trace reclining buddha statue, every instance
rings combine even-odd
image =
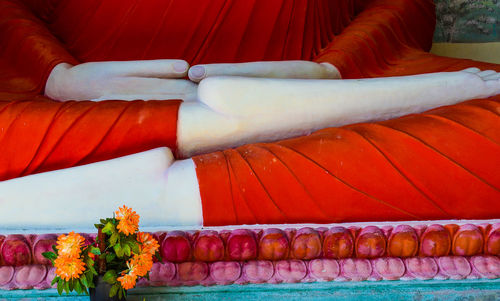
[[[429,52],[435,20],[432,0],[252,1],[146,1],[122,0],[98,1],[0,0],[0,38],[2,42],[0,71],[0,229],[66,229],[91,225],[97,216],[105,216],[120,204],[127,204],[141,213],[144,226],[195,226],[468,219],[492,219],[500,217],[500,95],[500,65],[433,56]]]

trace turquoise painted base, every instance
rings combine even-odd
[[[189,287],[168,287],[140,288],[130,291],[128,300],[189,300],[284,300],[288,301],[295,300],[340,300],[344,301],[358,300],[369,301],[388,300],[392,301],[401,300],[417,300],[421,301],[440,300],[452,301],[465,300],[469,301],[476,300],[500,300],[500,279],[492,280],[435,280],[421,281],[337,282],[288,284],[262,284],[217,286],[205,287],[201,286]],[[59,296],[54,289],[41,291],[28,290],[0,291],[0,300],[89,300],[88,296],[67,295]]]

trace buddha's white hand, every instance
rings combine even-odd
[[[337,79],[341,78],[340,73],[336,67],[328,63],[316,63],[308,61],[268,61],[266,62],[254,62],[242,63],[220,64],[208,64],[192,66],[189,70],[188,75],[193,82],[199,82],[205,78],[215,76],[238,76],[249,77],[272,78],[307,79]]]
[[[182,99],[186,101],[196,100],[197,86],[191,81],[183,79],[187,74],[189,64],[183,60],[145,60],[141,61],[118,61],[85,63],[74,66],[64,63],[58,64],[52,71],[46,83],[45,94],[52,99],[63,101],[70,100],[105,100],[109,99],[132,100],[136,99],[151,100]]]

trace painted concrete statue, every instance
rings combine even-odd
[[[497,70],[498,66],[423,56],[419,49],[427,49],[432,28],[417,28],[412,38],[398,32],[386,32],[396,19],[370,15],[383,7],[383,1],[361,2],[307,2],[301,3],[253,1],[241,3],[226,1],[203,3],[173,1],[152,5],[146,2],[130,5],[96,1],[51,2],[51,6],[42,1],[3,1],[2,37],[8,43],[3,52],[5,69],[2,116],[2,152],[0,194],[2,227],[61,227],[87,224],[94,218],[124,202],[141,211],[149,225],[214,225],[444,219],[464,218],[479,219],[498,217],[500,194],[498,187],[497,101],[489,100],[477,101],[383,122],[356,124],[341,128],[328,127],[393,118],[471,99],[493,96],[500,93],[500,76],[494,71],[471,68],[460,71],[432,73],[427,72],[460,70],[472,66]],[[398,3],[391,14],[410,7],[426,6],[426,0],[410,3]],[[411,51],[414,61],[400,63],[394,58],[406,56]],[[402,75],[394,77],[370,79],[350,79],[362,76]],[[269,144],[247,144],[304,136]],[[139,99],[155,101],[106,101],[112,99]],[[195,6],[196,16],[184,18]],[[370,37],[382,46],[368,45]],[[364,33],[363,41],[355,41],[358,33]],[[47,25],[36,19],[34,14],[47,21]],[[368,63],[355,63],[356,56]],[[416,9],[424,18],[426,9]],[[44,90],[46,98],[36,95]],[[397,36],[401,41],[388,43]],[[417,18],[408,16],[407,23]]]
[[[36,236],[2,235],[20,230],[49,233],[90,227],[97,216],[105,216],[124,203],[141,213],[143,226],[153,229],[170,226],[198,229],[196,233],[177,231],[156,233],[164,262],[155,264],[150,280],[156,285],[248,283],[383,279],[500,278],[500,172],[500,69],[499,65],[429,55],[435,17],[431,0],[253,1],[116,1],[0,0],[0,244],[0,288],[48,288],[50,271],[41,255],[54,241],[53,233]],[[342,226],[288,229],[273,224],[325,223],[374,222],[355,227]],[[203,226],[256,225],[246,229],[220,228],[198,231]],[[461,219],[479,220],[468,224]]]

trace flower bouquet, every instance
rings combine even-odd
[[[54,252],[46,252],[42,255],[51,260],[56,269],[52,285],[57,284],[58,293],[75,291],[79,294],[83,293],[93,295],[97,286],[101,285],[100,281],[106,282],[109,289],[109,298],[125,298],[127,290],[135,287],[137,279],[141,277],[148,278],[150,269],[152,268],[154,255],[160,260],[159,253],[159,244],[150,233],[138,232],[139,215],[131,209],[124,206],[115,212],[114,218],[101,219],[99,224],[94,225],[98,230],[98,236],[94,243],[86,243],[85,238],[79,234],[72,232],[66,235],[59,235],[56,246],[52,246]]]

